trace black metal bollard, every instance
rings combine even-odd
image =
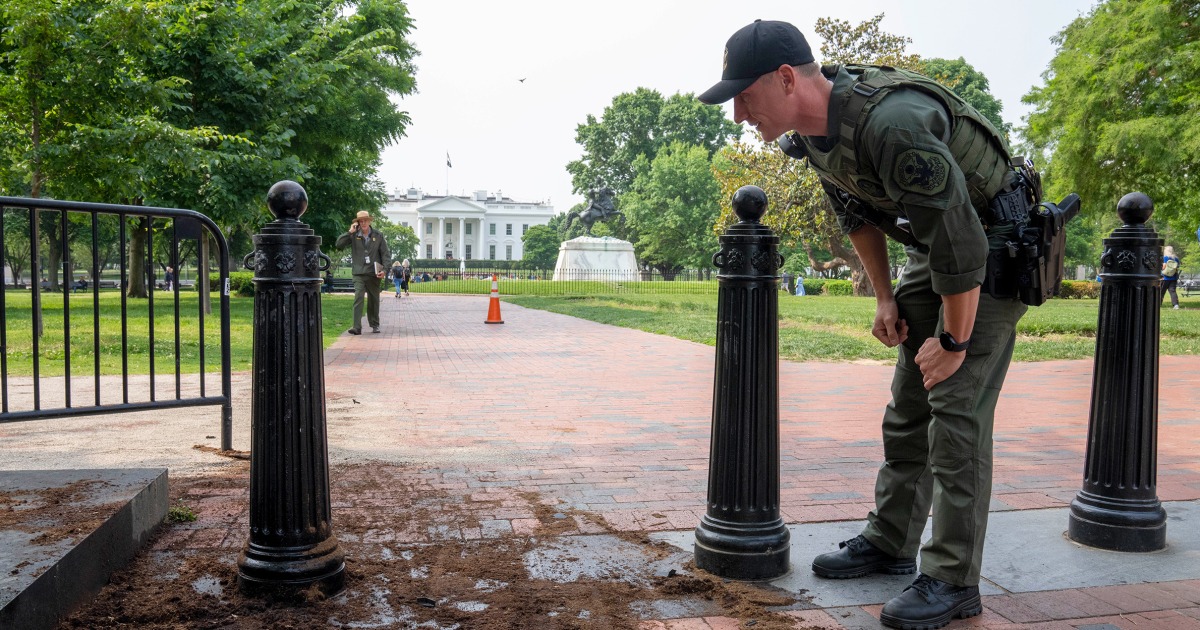
[[[713,258],[719,282],[714,395],[707,510],[695,532],[695,565],[720,577],[758,581],[781,576],[789,570],[790,534],[780,515],[779,395],[778,376],[778,236],[759,222],[767,207],[766,193],[755,186],[744,186],[733,195],[733,207],[740,220],[720,237],[722,248]]]
[[[293,598],[314,586],[327,595],[341,591],[345,577],[344,557],[332,532],[324,392],[320,272],[328,268],[329,258],[318,250],[322,239],[298,219],[307,209],[307,195],[296,182],[280,181],[268,191],[268,206],[276,218],[252,238],[256,248],[242,263],[255,271],[251,477],[250,482],[250,537],[239,558],[238,582],[243,593]]]
[[[1145,224],[1153,212],[1153,203],[1145,194],[1135,192],[1125,195],[1118,204],[1118,213],[1124,225],[1104,240],[1101,291],[1090,416],[1083,486],[1071,504],[1068,538],[1084,545],[1115,551],[1143,552],[1163,549],[1166,544],[1166,514],[1156,495],[1156,474],[1160,293],[1160,276],[1163,240]]]

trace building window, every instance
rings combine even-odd
[[[405,227],[409,227],[409,222],[406,221],[401,223]]]
[[[465,247],[465,260],[472,260],[472,246],[468,243]]]
[[[433,259],[433,244],[427,244],[426,249],[425,258],[429,259]]]
[[[512,260],[512,250],[513,246],[511,245],[506,245],[506,260]]]
[[[491,260],[495,260],[496,258],[496,246],[494,245],[489,245],[489,259]]]
[[[527,231],[529,227],[529,225],[527,224],[523,224],[521,234],[524,235]]]
[[[506,235],[511,237],[512,233],[512,224],[506,224]]]
[[[489,234],[493,236],[496,234],[496,224],[489,224]]]
[[[428,236],[433,234],[433,223],[431,222],[426,222],[426,227],[425,232]]]
[[[471,236],[473,232],[472,229],[472,224],[470,223],[466,223],[465,226],[465,235]]]
[[[449,222],[445,223],[445,234],[448,235],[452,235],[453,233],[453,223]]]

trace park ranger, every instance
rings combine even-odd
[[[881,66],[818,66],[803,35],[788,22],[756,21],[734,33],[726,45],[722,80],[698,98],[711,105],[734,99],[734,120],[754,126],[765,141],[777,140],[787,155],[806,160],[819,176],[841,226],[863,262],[878,302],[872,332],[884,345],[900,348],[891,388],[892,399],[883,416],[884,461],[877,475],[876,504],[861,534],[813,560],[812,571],[825,578],[855,578],[873,573],[912,574],[920,546],[920,573],[914,582],[882,608],[881,622],[897,628],[936,628],[982,612],[978,586],[991,489],[993,413],[1012,356],[1016,324],[1027,308],[1012,290],[1005,260],[1016,244],[1035,198],[1036,177],[1027,163],[1012,160],[1005,140],[986,119],[950,91],[920,75]],[[900,281],[892,290],[885,237],[904,243],[908,259]],[[932,507],[933,537],[921,548],[920,538]]]
[[[354,301],[352,307],[352,326],[346,331],[353,335],[361,335],[361,323],[365,299],[367,319],[373,333],[380,333],[380,279],[385,275],[385,270],[391,263],[391,255],[384,235],[371,227],[373,219],[368,211],[359,211],[346,232],[338,236],[334,245],[339,248],[351,247],[352,271],[354,287]]]

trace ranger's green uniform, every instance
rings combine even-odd
[[[365,296],[368,323],[374,330],[380,327],[380,280],[376,275],[376,263],[386,269],[391,263],[391,255],[385,239],[382,233],[372,228],[365,232],[361,230],[355,233],[345,232],[338,236],[335,244],[339,249],[351,245],[352,270],[354,287],[353,318],[352,329],[360,331]]]
[[[933,536],[921,550],[921,573],[960,587],[978,585],[991,488],[993,412],[1013,351],[1016,324],[1027,308],[1016,299],[996,299],[982,291],[966,358],[957,372],[927,392],[914,357],[925,341],[942,333],[941,296],[966,292],[984,282],[989,248],[999,247],[1015,231],[1011,222],[1000,218],[988,207],[993,198],[1020,183],[1003,140],[978,113],[949,92],[923,77],[865,66],[830,66],[821,70],[833,81],[827,137],[792,136],[826,186],[844,233],[882,219],[888,234],[896,236],[890,220],[901,216],[901,232],[910,232],[907,263],[895,293],[900,316],[908,325],[908,339],[901,345],[883,425],[885,461],[877,476],[875,508],[862,535],[883,552],[901,558],[915,558],[930,507],[933,512]]]

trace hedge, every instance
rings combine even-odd
[[[1066,299],[1097,298],[1100,296],[1101,284],[1093,281],[1084,281],[1062,280],[1058,297]]]
[[[853,283],[849,280],[826,280],[822,289],[822,294],[833,296],[854,296]]]
[[[229,277],[231,294],[246,297],[254,296],[254,286],[252,281],[254,276],[253,272],[247,271],[239,271],[235,272],[230,272]],[[211,273],[209,277],[209,282],[210,290],[220,292],[220,273]]]

